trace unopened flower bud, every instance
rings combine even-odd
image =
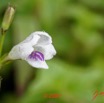
[[[14,7],[10,6],[9,6],[6,11],[4,15],[4,17],[2,23],[2,30],[5,31],[9,29],[7,28],[9,28],[14,16],[15,11]]]

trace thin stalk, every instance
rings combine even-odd
[[[0,60],[0,68],[5,65],[10,63],[12,61],[8,58],[7,54],[3,59]]]
[[[0,58],[1,56],[3,47],[5,35],[5,32],[3,31],[2,30],[1,35],[0,48]]]

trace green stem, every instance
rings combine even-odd
[[[0,48],[0,57],[1,57],[3,46],[5,36],[5,32],[3,31],[2,30],[1,35]]]
[[[4,65],[5,65],[11,62],[11,61],[6,54],[4,58],[3,56],[3,59],[0,60],[0,68]]]

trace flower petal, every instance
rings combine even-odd
[[[52,39],[50,35],[48,33],[40,31],[36,31],[38,32],[34,32],[29,35],[31,36],[29,36],[22,42],[20,43],[29,43],[33,46],[37,44],[40,45],[46,45],[52,43]]]
[[[42,53],[43,53],[45,60],[49,60],[49,59],[53,58],[53,57],[56,53],[56,51],[53,45],[52,44],[48,44],[50,45],[40,46],[41,45],[37,46],[39,45],[35,46],[34,50],[37,51],[41,52]]]
[[[48,66],[45,61],[38,60],[27,58],[27,60],[26,61],[33,67],[39,68],[48,69]]]
[[[39,40],[40,36],[35,33],[31,33],[33,34],[29,34],[31,35],[29,36],[22,42],[19,44],[27,43],[31,44],[32,47],[33,45],[37,44],[38,40]]]
[[[31,44],[25,43],[23,44],[19,44],[13,47],[9,53],[8,56],[10,59],[21,59],[25,60],[28,56],[30,53],[31,55],[31,52],[35,49],[31,46],[29,45]]]
[[[47,45],[51,43],[52,43],[52,38],[51,37],[48,33],[40,31],[38,31],[31,34],[36,35],[40,36],[40,37],[37,43],[39,45]]]

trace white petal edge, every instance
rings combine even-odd
[[[32,67],[44,69],[48,69],[48,66],[45,61],[36,60],[32,60],[28,58],[27,58],[26,62],[27,61]]]
[[[33,46],[37,44],[40,45],[46,45],[52,43],[52,39],[50,35],[48,33],[41,31],[38,31],[31,33],[24,41],[19,44],[24,43],[29,43]]]
[[[8,58],[13,59],[11,60],[17,59],[21,59],[25,60],[28,56],[28,54],[29,56],[34,49],[32,46],[29,45],[31,44],[25,43],[23,44],[19,44],[13,47],[9,53],[8,56]]]
[[[38,44],[37,43],[40,38],[40,36],[36,34],[33,33],[29,35],[25,40],[20,43],[20,44],[27,43],[31,44],[31,46],[36,45],[34,44]]]
[[[40,31],[38,31],[31,34],[35,35],[39,35],[40,37],[37,43],[39,45],[47,45],[52,43],[52,38],[51,37],[48,33]]]
[[[50,45],[40,46],[41,45],[37,46],[39,45],[35,46],[34,50],[37,51],[41,52],[44,56],[45,60],[49,60],[53,58],[54,55],[56,55],[56,51],[53,45],[52,44],[48,44]]]

